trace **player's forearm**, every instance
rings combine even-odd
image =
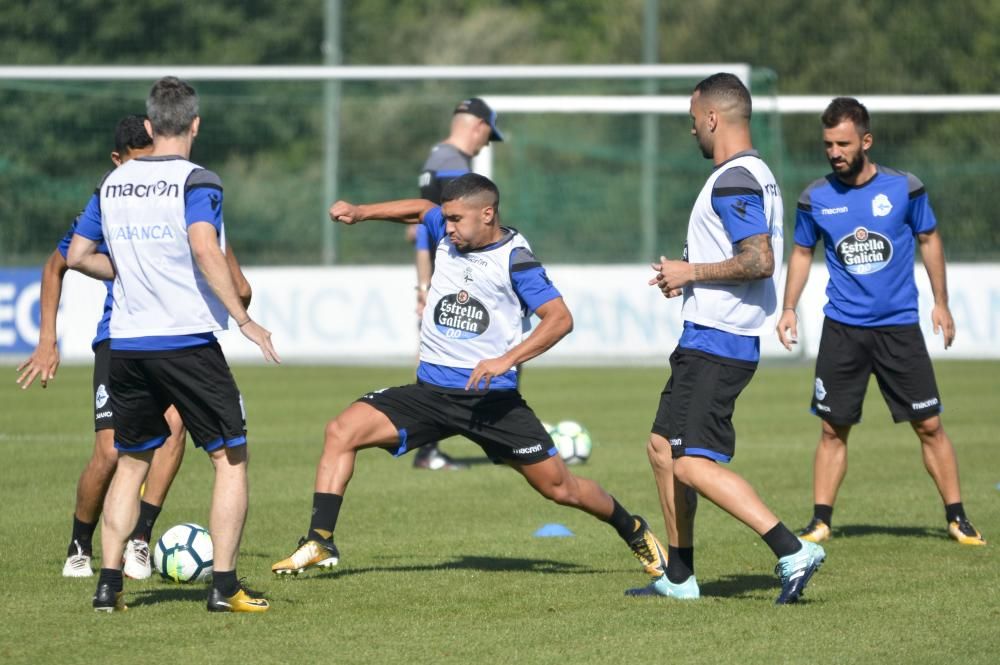
[[[432,275],[432,264],[430,250],[418,249],[416,252],[415,259],[418,287],[429,287]]]
[[[563,306],[546,313],[541,319],[539,324],[526,339],[505,354],[506,358],[514,365],[519,365],[542,354],[551,348],[573,330],[572,316],[567,307]]]
[[[811,266],[813,252],[811,248],[796,245],[793,250],[788,263],[783,303],[783,309],[794,309],[797,305],[808,279]]]
[[[46,343],[55,343],[57,338],[57,316],[64,276],[69,267],[60,252],[56,250],[51,254],[44,267],[41,280],[39,345]]]
[[[750,281],[770,277],[774,270],[774,256],[771,248],[769,236],[761,233],[744,239],[737,244],[737,254],[732,258],[718,263],[700,263],[692,264],[694,282],[737,282]]]
[[[420,222],[423,215],[436,205],[432,202],[424,199],[404,199],[399,200],[368,204],[361,204],[357,206],[359,213],[359,220],[363,221],[374,220],[381,220],[413,224]]]
[[[228,267],[239,297],[244,307],[248,308],[252,298],[252,288],[245,276],[237,259],[234,253],[231,245],[227,245],[225,253]]]
[[[111,280],[115,278],[115,270],[108,255],[93,253],[92,254],[78,255],[69,254],[67,258],[67,263],[69,268],[95,279],[103,281]]]
[[[221,249],[217,244],[205,242],[197,242],[192,239],[192,253],[196,263],[209,286],[228,312],[239,324],[243,324],[250,318],[239,296],[226,258]]]
[[[935,304],[947,306],[949,301],[946,274],[946,265],[942,243],[939,235],[935,232],[918,235],[920,251],[930,283]]]

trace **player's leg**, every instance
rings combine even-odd
[[[118,454],[114,446],[114,437],[112,427],[112,413],[109,401],[110,342],[106,340],[94,348],[95,358],[92,380],[94,403],[95,440],[92,454],[78,480],[72,533],[62,574],[68,577],[88,577],[92,575],[91,565],[93,535],[98,523],[106,493],[117,464]]]
[[[909,421],[920,442],[924,465],[934,482],[945,507],[946,520],[950,537],[962,544],[983,545],[985,541],[966,516],[961,496],[958,461],[954,447],[943,427],[940,416],[942,406],[932,365],[920,327],[915,325],[882,332],[877,336],[874,371],[884,398],[895,422]]]
[[[814,506],[812,520],[798,534],[810,542],[823,542],[832,536],[832,517],[836,497],[847,471],[848,455],[847,443],[852,425],[860,421],[864,398],[870,376],[873,370],[872,333],[865,329],[847,326],[825,318],[817,357],[811,410],[822,419],[821,432],[814,458],[813,474],[814,482]]]
[[[92,575],[91,560],[93,549],[93,536],[100,516],[103,503],[117,464],[118,454],[114,447],[114,431],[106,428],[96,431],[93,452],[78,481],[72,533],[62,576],[71,577],[88,577]]]
[[[310,526],[306,536],[300,539],[298,547],[290,556],[272,565],[272,572],[276,574],[297,574],[308,568],[331,568],[339,562],[339,552],[334,544],[333,537],[346,489],[353,475],[357,453],[361,448],[394,446],[400,443],[401,433],[386,414],[374,406],[371,400],[376,398],[392,400],[392,393],[386,398],[384,393],[370,393],[350,406],[326,425],[323,451],[317,467]]]
[[[221,446],[209,453],[215,473],[209,522],[209,527],[212,538],[214,568],[220,571],[235,571],[239,549],[248,506],[247,453],[246,444],[232,447]]]
[[[163,414],[171,431],[164,444],[154,454],[146,480],[140,503],[138,519],[126,545],[123,568],[125,576],[135,579],[146,579],[152,575],[150,544],[152,540],[152,532],[168,491],[183,459],[186,436],[186,430],[176,408],[172,406]]]

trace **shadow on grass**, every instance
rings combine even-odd
[[[190,585],[181,585],[143,589],[134,591],[126,589],[126,602],[129,607],[135,606],[152,605],[159,603],[174,601],[195,602],[206,603],[210,584],[192,584]]]
[[[451,560],[431,564],[387,565],[352,568],[339,568],[329,571],[310,571],[305,576],[313,578],[318,577],[334,579],[373,573],[402,573],[459,570],[473,570],[485,572],[535,572],[551,574],[591,574],[608,571],[572,563],[543,559],[510,558],[466,555]]]
[[[776,595],[780,590],[780,584],[776,576],[772,575],[752,574],[737,574],[733,575],[727,575],[708,581],[699,583],[700,590],[702,596],[726,597],[738,597],[750,595],[755,592],[764,591],[773,591]]]
[[[885,535],[899,537],[919,537],[941,539],[943,530],[926,527],[874,525],[864,524],[850,524],[835,527],[833,531],[834,537],[839,536],[847,537]]]

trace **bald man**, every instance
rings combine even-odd
[[[778,306],[777,286],[782,255],[782,201],[774,176],[752,146],[750,130],[751,97],[738,77],[720,72],[698,83],[690,100],[691,131],[704,157],[713,161],[714,168],[695,203],[689,220],[686,244],[682,260],[661,259],[649,284],[657,286],[667,298],[682,296],[683,333],[670,359],[671,374],[661,395],[647,448],[658,489],[669,539],[667,571],[646,588],[630,590],[629,595],[659,595],[692,600],[701,595],[694,574],[693,531],[697,494],[705,497],[758,533],[777,557],[781,591],[776,604],[795,603],[826,556],[820,545],[798,539],[767,507],[747,481],[724,466],[735,454],[735,432],[731,420],[737,397],[750,382],[759,360],[759,336],[772,329]]]

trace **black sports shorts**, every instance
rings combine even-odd
[[[387,416],[399,432],[399,445],[387,449],[395,456],[454,435],[462,435],[479,445],[490,459],[497,462],[535,463],[558,454],[551,438],[535,414],[516,390],[494,390],[485,392],[468,392],[456,389],[441,388],[419,382],[413,384],[379,390],[363,395],[358,401],[369,404]]]
[[[103,340],[94,349],[93,389],[94,393],[94,423],[95,431],[113,428],[112,408],[110,401],[110,340]]]
[[[940,413],[942,408],[933,369],[919,324],[872,328],[847,325],[825,317],[816,364],[815,378],[811,406],[813,413],[834,425],[851,425],[861,421],[863,403],[870,376],[874,374],[894,422],[919,421]]]
[[[671,446],[672,457],[676,458],[687,455],[704,457],[720,462],[730,462],[735,452],[735,432],[732,422],[736,399],[751,380],[756,370],[755,363],[720,357],[700,351],[677,347],[670,357],[671,374],[661,394],[659,405],[651,431],[667,439]]]
[[[222,447],[234,447],[246,444],[245,416],[242,398],[218,342],[192,348],[159,352],[111,351],[112,409],[114,413],[115,445],[119,450],[138,451],[155,449],[163,444],[169,434],[169,427],[162,414],[172,404],[176,407],[195,445],[210,452]]]

